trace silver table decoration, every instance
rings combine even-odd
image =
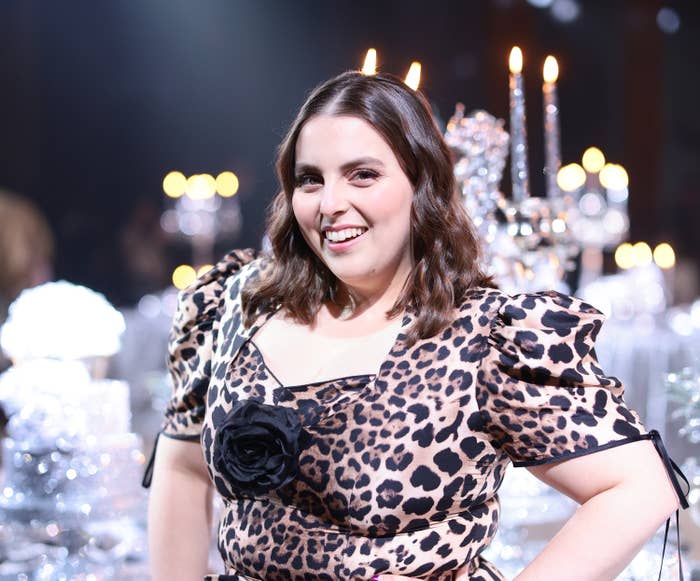
[[[216,178],[209,174],[195,174],[188,177],[178,171],[173,171],[164,176],[163,185],[168,201],[168,206],[161,216],[161,228],[170,236],[188,241],[191,246],[193,264],[198,267],[211,263],[214,258],[215,242],[222,240],[231,240],[239,233],[242,223],[242,215],[237,196],[239,185],[238,177],[232,172],[228,171],[221,172]]]
[[[565,194],[554,198],[528,197],[518,200],[509,199],[499,190],[508,150],[508,134],[504,129],[504,122],[483,111],[477,111],[468,116],[464,116],[464,106],[458,103],[455,113],[448,123],[445,137],[456,158],[455,174],[466,207],[481,237],[484,253],[484,267],[507,293],[551,289],[564,291],[568,290],[563,281],[564,274],[575,266],[573,260],[578,251],[578,246],[571,233],[569,225],[573,198]]]
[[[109,357],[119,348],[124,319],[103,297],[85,288],[62,282],[43,285],[22,293],[10,308],[10,318],[2,330],[2,347],[12,354],[13,366],[0,376],[0,401],[9,418],[6,437],[2,443],[2,480],[0,486],[0,580],[42,581],[130,579],[145,579],[145,496],[139,484],[144,464],[141,438],[130,431],[129,389],[124,382],[102,379]]]
[[[519,202],[530,196],[527,137],[526,128],[526,115],[524,81],[522,73],[523,63],[523,55],[519,47],[515,46],[511,51],[509,59],[509,67],[510,71],[509,80],[510,121],[511,139],[511,160],[512,196],[514,201]]]
[[[671,417],[682,420],[683,424],[679,431],[679,435],[686,438],[693,444],[700,444],[700,374],[696,368],[686,367],[679,372],[669,373],[666,378],[666,384],[671,401],[677,404]]]
[[[547,197],[552,198],[559,196],[559,188],[557,182],[557,177],[561,164],[561,157],[558,96],[557,92],[558,64],[555,58],[551,55],[546,58],[543,68],[543,104],[545,151],[545,173]]]

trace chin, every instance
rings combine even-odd
[[[365,273],[354,271],[350,271],[342,269],[331,269],[331,271],[340,282],[348,286],[359,287],[366,286],[370,281],[372,277]]]

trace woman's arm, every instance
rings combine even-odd
[[[190,581],[203,578],[206,573],[211,536],[212,488],[208,475],[200,443],[160,436],[154,467],[150,494],[148,516],[148,534],[152,581]]]
[[[530,468],[531,473],[581,504],[577,511],[538,556],[516,579],[520,581],[563,579],[578,581],[614,579],[624,568],[670,514],[678,507],[679,501],[661,460],[651,441],[639,441],[568,460]]]

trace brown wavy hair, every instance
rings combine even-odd
[[[407,87],[401,79],[387,74],[368,76],[351,70],[327,81],[311,92],[279,147],[276,166],[281,189],[272,202],[268,215],[267,230],[271,245],[272,259],[261,277],[244,288],[242,297],[246,324],[250,324],[259,314],[282,306],[295,321],[310,325],[324,302],[337,302],[339,281],[309,247],[304,239],[292,209],[292,197],[295,187],[296,145],[301,129],[308,120],[319,114],[355,116],[369,123],[389,144],[414,189],[410,224],[413,267],[396,302],[386,315],[392,317],[409,308],[415,310],[417,317],[408,332],[407,344],[435,335],[452,321],[452,309],[459,304],[468,289],[478,286],[493,286],[493,282],[479,267],[480,250],[478,238],[457,192],[450,152],[434,122],[429,104],[422,94]]]

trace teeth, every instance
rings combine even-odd
[[[338,231],[331,231],[329,230],[325,232],[326,239],[332,242],[341,242],[359,236],[364,233],[365,230],[361,228],[348,228]]]

